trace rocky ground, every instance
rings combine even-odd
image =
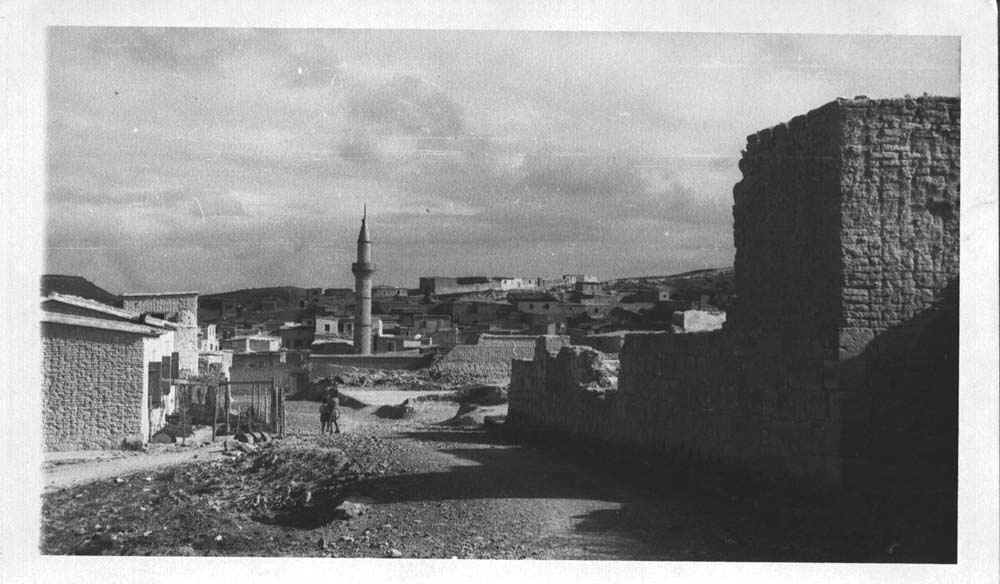
[[[920,551],[906,539],[887,534],[851,533],[834,513],[819,506],[795,506],[776,513],[753,503],[733,501],[720,495],[626,480],[597,461],[562,456],[551,449],[508,444],[478,424],[485,414],[502,414],[503,404],[456,415],[460,405],[439,392],[424,399],[412,391],[371,390],[344,392],[369,405],[360,409],[344,408],[341,434],[320,436],[317,403],[293,400],[287,404],[287,437],[261,445],[254,454],[229,453],[188,460],[169,466],[156,465],[119,476],[95,475],[96,481],[51,491],[44,496],[42,551],[48,554],[234,555],[362,557],[541,559],[845,561],[903,561]],[[376,417],[376,407],[400,403],[407,398],[412,411],[402,419]]]

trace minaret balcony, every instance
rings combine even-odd
[[[352,273],[357,276],[364,276],[369,275],[375,272],[376,270],[375,264],[368,262],[354,262],[351,267]]]

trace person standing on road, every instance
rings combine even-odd
[[[329,404],[328,393],[324,392],[322,400],[320,404],[320,412],[321,434],[326,434],[329,429],[331,413]]]
[[[331,424],[335,429],[335,433],[341,433],[339,425],[340,409],[340,404],[339,385],[344,382],[339,376],[333,379],[333,384],[328,391],[326,400],[328,405],[329,418],[328,429]]]

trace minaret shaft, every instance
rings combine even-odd
[[[375,266],[371,261],[372,257],[371,250],[372,246],[367,228],[365,211],[357,243],[357,261],[352,264],[352,272],[355,277],[356,307],[354,330],[354,341],[355,353],[369,356],[372,352],[372,321],[371,317],[372,303],[372,276],[375,271]]]

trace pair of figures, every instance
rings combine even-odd
[[[336,433],[340,433],[340,430],[338,421],[340,416],[339,399],[339,392],[336,380],[333,385],[327,389],[320,406],[321,433],[326,434],[332,430]]]

